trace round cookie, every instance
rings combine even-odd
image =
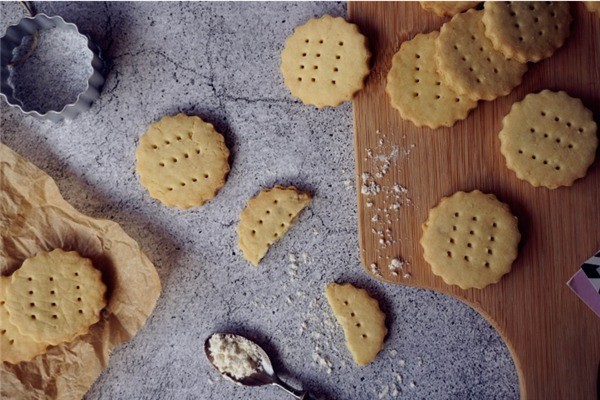
[[[33,340],[31,337],[21,334],[16,326],[9,322],[9,313],[5,307],[6,299],[6,288],[10,285],[11,277],[1,276],[0,279],[0,361],[15,364],[24,361],[30,361],[39,354],[43,354],[48,346],[48,344],[43,342],[39,343]]]
[[[527,70],[527,65],[508,59],[500,52],[494,49],[492,42],[485,35],[485,29],[481,19],[484,11],[469,10],[465,13],[458,14],[450,21],[442,26],[439,37],[436,41],[436,56],[438,72],[442,76],[444,83],[457,93],[467,96],[474,100],[492,100],[500,96],[507,95],[512,89],[520,84],[523,75]]]
[[[469,9],[474,8],[482,2],[475,1],[419,1],[421,7],[426,11],[433,12],[439,16],[443,17],[446,16],[454,16],[455,14],[460,13]]]
[[[495,49],[502,52],[506,57],[523,63],[528,62],[536,62],[553,54],[555,50],[562,46],[569,34],[569,28],[572,18],[569,9],[569,2],[498,2],[486,1],[482,20],[485,26],[485,34],[491,41]]]
[[[466,97],[457,94],[446,86],[437,72],[434,59],[435,53],[435,41],[440,32],[435,31],[428,34],[419,34],[409,41],[405,41],[392,59],[392,66],[388,74],[386,90],[390,98],[392,106],[397,109],[403,119],[409,120],[419,127],[425,125],[433,129],[443,126],[450,127],[454,125],[456,121],[466,118],[470,110],[477,106],[477,102]]]
[[[363,87],[364,81],[370,70],[369,64],[370,56],[366,37],[360,33],[357,26],[347,22],[341,17],[335,18],[325,14],[322,18],[308,20],[306,24],[297,27],[292,35],[287,39],[281,56],[282,60],[281,69],[285,83],[293,95],[299,98],[304,104],[312,104],[319,108],[327,106],[335,106],[352,99],[353,95]]]
[[[225,143],[223,136],[214,129],[213,125],[205,122],[198,117],[179,114],[175,116],[165,116],[161,120],[150,125],[146,133],[140,137],[140,142],[136,152],[136,168],[140,176],[141,183],[149,192],[151,197],[158,199],[167,206],[176,206],[183,209],[200,205],[215,197],[219,189],[223,187],[230,168],[228,161],[230,152]]]
[[[458,192],[449,197],[442,198],[437,206],[431,209],[427,220],[423,225],[423,234],[420,241],[424,251],[424,258],[429,263],[434,274],[441,277],[448,285],[458,285],[463,289],[476,288],[481,289],[490,284],[498,282],[502,276],[509,272],[518,252],[518,245],[521,236],[518,229],[517,218],[512,215],[507,205],[497,200],[495,196],[476,190],[470,193]]]
[[[597,126],[593,119],[593,113],[584,106],[581,100],[569,96],[564,92],[554,92],[545,90],[539,93],[527,95],[522,101],[514,104],[503,120],[503,127],[499,134],[501,149],[509,169],[515,172],[518,178],[529,182],[534,186],[543,186],[552,189],[562,186],[571,186],[576,179],[583,177],[594,160],[598,143]]]
[[[21,267],[12,274],[10,285],[6,287],[6,301],[5,306],[9,313],[9,322],[16,326],[21,334],[26,335],[35,341],[55,345],[73,340],[78,336],[86,333],[91,325],[99,321],[101,309],[106,305],[105,297],[106,287],[102,281],[100,271],[93,267],[90,260],[82,257],[75,251],[67,252],[61,249],[56,249],[50,252],[42,252],[24,261]]]

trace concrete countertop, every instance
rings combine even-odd
[[[205,337],[216,330],[243,333],[268,349],[284,379],[331,399],[417,398],[422,399],[517,399],[518,383],[514,364],[500,336],[479,314],[457,300],[433,292],[383,284],[365,274],[359,259],[351,104],[320,110],[304,105],[290,96],[279,71],[279,57],[286,37],[301,23],[326,13],[344,17],[346,3],[36,3],[37,11],[66,18],[92,37],[112,64],[103,93],[91,110],[70,123],[56,124],[27,117],[1,102],[1,141],[53,176],[65,198],[83,213],[116,221],[137,241],[159,270],[164,290],[148,322],[131,341],[113,351],[108,368],[94,384],[85,399],[288,399],[277,388],[242,388],[221,379],[205,360],[202,348]],[[134,153],[140,136],[152,121],[180,112],[199,115],[222,131],[232,152],[232,169],[224,189],[205,206],[185,211],[166,207],[149,197],[135,173]],[[313,193],[314,201],[280,242],[273,247],[257,269],[242,258],[236,244],[238,216],[249,198],[273,184],[294,184]],[[322,290],[330,281],[348,281],[369,289],[388,315],[389,333],[386,345],[374,363],[362,368],[355,365],[344,344],[343,334],[332,315]],[[18,2],[0,3],[2,32],[24,14]],[[297,269],[290,264],[290,253],[297,257]]]

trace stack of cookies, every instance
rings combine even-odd
[[[527,62],[536,62],[552,55],[554,51],[563,45],[569,33],[571,18],[568,3],[542,2],[486,2],[483,11],[471,9],[465,12],[459,12],[478,3],[462,2],[461,7],[447,8],[454,2],[449,2],[445,5],[438,5],[434,11],[439,15],[455,14],[452,20],[443,25],[439,32],[435,31],[425,35],[418,35],[410,41],[404,42],[393,60],[386,88],[394,108],[398,110],[403,119],[409,120],[418,126],[427,126],[433,129],[453,126],[456,121],[464,119],[480,100],[490,101],[510,93],[512,89],[520,84],[527,69]]]
[[[45,353],[48,347],[75,340],[79,336],[87,333],[90,327],[100,320],[100,312],[106,305],[105,295],[106,287],[102,281],[100,271],[94,268],[90,260],[82,257],[76,251],[67,252],[61,249],[56,249],[50,252],[42,252],[24,261],[22,267],[9,276],[0,276],[0,349],[1,361],[15,364],[24,361],[29,361],[38,355]]]

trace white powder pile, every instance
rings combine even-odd
[[[213,359],[213,363],[221,373],[227,373],[236,379],[244,378],[262,370],[262,363],[263,359],[256,345],[249,340],[239,336],[226,334],[214,334],[209,341],[209,350]]]

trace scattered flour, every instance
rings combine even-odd
[[[333,366],[331,362],[327,357],[323,356],[317,351],[313,352],[312,357],[313,361],[319,366],[326,370],[327,373],[330,374],[332,373],[332,368]]]
[[[371,273],[377,276],[382,276],[382,275],[378,267],[375,263],[373,263],[370,265],[370,269]]]
[[[381,399],[388,396],[389,394],[389,387],[388,385],[384,385],[382,389],[378,394],[378,398]]]
[[[365,149],[365,166],[366,171],[361,174],[361,193],[367,197],[365,206],[373,211],[368,211],[371,222],[371,232],[376,238],[378,244],[376,251],[378,260],[389,257],[384,253],[386,249],[398,243],[400,232],[394,232],[398,227],[398,218],[402,207],[414,205],[410,197],[408,188],[403,184],[397,182],[391,183],[387,181],[394,180],[386,177],[390,171],[394,172],[401,168],[400,161],[410,155],[415,145],[411,144],[406,147],[386,143],[385,136],[377,129],[378,140],[376,147]],[[390,269],[390,274],[398,277],[400,268]],[[376,207],[372,197],[376,196],[382,206]]]

